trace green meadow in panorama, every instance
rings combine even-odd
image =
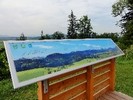
[[[108,52],[106,52],[104,53],[99,54],[101,53],[97,54],[99,55],[99,58],[87,58],[80,61],[75,62],[71,64],[57,67],[44,67],[31,69],[23,71],[17,72],[17,76],[20,83],[21,82],[35,78],[46,75],[54,73],[60,71],[64,69],[72,68],[84,65],[88,63],[94,62],[101,59],[108,57],[108,55],[112,55],[112,53]]]
[[[17,75],[20,82],[23,81],[27,80],[38,77],[44,75],[44,68],[36,68],[38,69],[33,69],[19,72],[17,72]]]
[[[37,77],[49,74],[60,71],[61,70],[65,69],[72,68],[83,65],[84,64],[96,61],[97,60],[93,58],[89,59],[91,58],[87,59],[85,59],[78,62],[72,63],[74,64],[59,67],[53,67],[47,68],[49,67],[39,68],[34,69],[18,72],[17,71],[17,75],[19,82],[25,81],[30,79],[37,78]]]

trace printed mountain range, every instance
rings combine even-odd
[[[100,56],[101,54],[110,53],[112,57],[113,56],[115,55],[114,52],[115,50],[117,53],[117,48],[109,48],[107,49],[91,50],[80,51],[72,52],[64,54],[58,53],[51,54],[44,58],[38,57],[30,59],[24,58],[16,60],[14,62],[16,69],[17,72],[27,70],[36,68],[51,67],[59,67],[72,64],[75,62],[77,62],[87,58],[96,58],[96,59],[100,58]],[[102,57],[101,59],[103,59]]]

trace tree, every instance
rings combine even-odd
[[[79,19],[78,26],[78,38],[90,38],[92,34],[92,27],[90,22],[90,18],[89,20],[88,16],[83,16]]]
[[[47,34],[45,36],[42,29],[41,34],[41,36],[39,40],[50,39],[51,39],[51,35]]]
[[[41,35],[40,40],[43,40],[45,38],[43,33],[43,29],[41,32]]]
[[[121,18],[121,20],[119,22],[120,27],[122,28],[122,32],[121,32],[123,36],[122,35],[121,41],[125,47],[127,47],[131,45],[132,43],[133,45],[133,0],[119,0],[119,1],[115,3],[112,7],[112,13],[114,16],[115,17],[120,16]]]
[[[117,33],[105,33],[97,35],[97,38],[111,38],[114,42],[118,42],[119,36],[119,34]]]
[[[0,51],[0,67],[1,65],[0,72],[0,81],[6,78],[9,78],[10,76],[9,68],[7,60],[6,53],[4,48],[1,48]]]
[[[57,31],[53,33],[52,36],[53,39],[64,39],[65,37],[65,35],[61,32]]]
[[[67,38],[72,39],[76,39],[77,37],[77,22],[76,17],[73,13],[73,11],[70,12],[72,13],[68,16],[69,20],[68,19],[69,22],[68,27]]]
[[[27,40],[27,37],[23,34],[25,33],[21,33],[20,37],[16,39],[19,40]]]

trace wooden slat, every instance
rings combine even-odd
[[[71,98],[68,100],[86,100],[86,90],[82,92]]]
[[[96,87],[97,87],[97,86],[102,84],[106,81],[110,79],[108,76],[107,78],[106,78],[93,86]]]
[[[110,72],[110,70],[106,70],[94,76],[94,78],[100,77],[101,76],[109,72]]]
[[[86,74],[82,74],[77,76],[76,76],[61,82],[55,84],[50,86],[49,89],[50,93],[49,91],[49,94],[52,95],[56,93],[61,92],[70,87],[77,85],[78,83],[82,83],[82,82],[86,81]]]
[[[86,90],[86,83],[88,81],[86,81],[84,82],[83,82],[74,86],[67,89],[61,92],[54,95],[50,96],[50,100],[67,100],[80,93],[81,93],[81,92]]]
[[[100,91],[99,92],[99,93],[92,95],[94,96],[94,100],[96,100],[107,92],[109,91],[109,86],[105,87],[103,87],[105,88]],[[100,99],[103,100],[105,99]]]
[[[102,88],[97,92],[92,96],[94,96],[98,94],[104,90],[105,89],[109,87],[109,85],[106,86]]]
[[[107,65],[105,64],[111,61],[109,60],[101,62],[100,62],[93,65],[91,66],[93,67],[100,66],[101,65],[105,65],[103,64]]]
[[[104,66],[103,66],[94,70],[94,75],[100,73],[98,72],[102,72],[104,70],[110,69],[109,68],[110,65],[106,65]]]
[[[108,65],[112,62],[108,61],[97,65],[92,66],[94,67],[94,71],[95,70],[106,65]]]
[[[111,77],[109,75],[111,74],[108,73],[106,73],[104,74],[99,77],[94,78],[94,85],[100,82],[109,77]]]
[[[101,84],[94,87],[94,95],[96,93],[108,85],[110,85],[109,82],[109,80],[104,81],[102,84]]]
[[[63,74],[61,74],[62,75],[56,76],[56,77],[53,77],[49,79],[49,83],[51,85],[54,84],[54,82],[58,81],[58,80],[61,80],[65,78],[67,79],[73,75],[78,74],[78,73],[81,73],[83,72],[86,71],[86,68],[83,68]],[[68,77],[68,78],[65,77]],[[55,83],[56,84],[56,83]]]
[[[94,71],[93,76],[94,74],[94,77],[100,74],[106,72],[104,71],[110,70],[110,66],[108,65],[101,67],[95,70]]]
[[[75,71],[65,74],[58,76],[54,78],[49,79],[49,83],[51,83],[48,85],[53,85],[57,83],[61,82],[68,79],[79,75],[87,72],[87,70],[85,69],[81,69],[76,71]]]

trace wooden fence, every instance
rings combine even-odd
[[[45,86],[43,82],[43,81],[38,82],[38,99],[41,100],[95,100],[100,96],[104,94],[108,91],[114,91],[115,81],[115,59],[112,59],[102,62],[83,68],[67,73],[57,76],[47,80],[48,84],[48,86],[47,90],[44,90]],[[44,94],[44,91],[48,91],[46,92]]]

